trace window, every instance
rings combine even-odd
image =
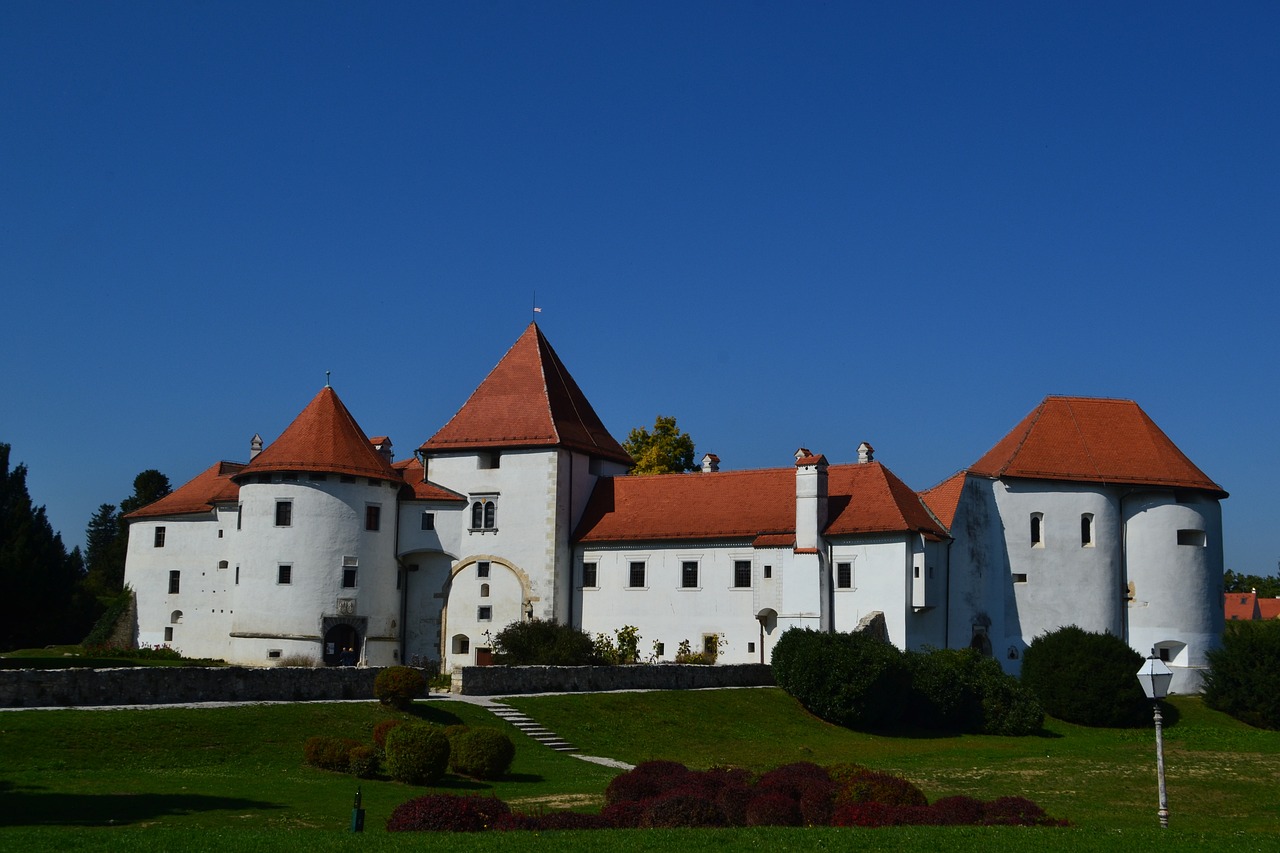
[[[751,562],[747,560],[734,561],[734,588],[746,588],[751,586]]]
[[[584,562],[582,566],[582,586],[594,588],[598,586],[597,562]]]
[[[241,531],[242,527],[242,505],[238,504],[236,508],[236,529]]]
[[[492,606],[479,606],[477,610],[477,617],[478,621],[491,621],[492,617]]]
[[[655,657],[662,657],[665,652],[665,644],[661,642],[654,642],[654,651]]]
[[[380,505],[366,505],[366,530],[371,531],[378,531],[380,528]]]
[[[837,563],[836,580],[836,585],[838,589],[852,589],[852,563],[848,562]]]
[[[1189,529],[1179,529],[1177,532],[1177,544],[1181,546],[1206,547],[1206,535],[1203,530]]]
[[[267,655],[268,659],[282,659],[282,649],[272,649],[267,651]]]
[[[161,548],[165,546],[166,532],[166,528],[163,526],[157,526],[154,531],[154,547]]]
[[[164,627],[164,642],[172,642],[174,635],[174,631],[172,627]]]
[[[235,572],[234,585],[238,585],[240,578],[240,567],[238,564],[235,568]]]
[[[456,655],[469,654],[469,638],[464,635],[456,635],[452,638],[451,647],[451,652]]]
[[[221,539],[224,538],[224,532],[221,528],[217,532],[217,538]]]
[[[434,512],[427,511],[423,511],[421,518],[421,530],[435,530],[434,517]]]
[[[481,561],[477,563],[477,578],[486,578],[490,577],[490,573],[491,565],[489,561]]]
[[[629,587],[634,588],[641,588],[645,586],[646,576],[646,564],[642,561],[632,561],[629,565]]]
[[[281,585],[287,585],[291,584],[291,565],[287,564],[282,564],[278,566],[278,574],[277,583]]]
[[[764,565],[762,573],[764,579],[771,579],[772,575],[772,569],[771,565]]]
[[[1013,573],[1012,578],[1014,583],[1027,583],[1027,575],[1024,573]]]
[[[477,459],[478,469],[499,469],[501,456],[500,452],[495,451],[488,453],[480,453]]]
[[[482,583],[480,589],[480,597],[490,597],[490,586],[486,583]]]
[[[716,634],[703,635],[703,654],[713,658],[717,656],[719,645],[719,636]]]
[[[168,590],[169,594],[178,594],[180,590],[180,571],[176,570],[170,570],[169,575]]]
[[[291,501],[276,501],[275,525],[278,527],[286,527],[291,526],[292,514],[292,510]]]
[[[748,653],[755,653],[755,642],[748,642],[747,649]]]
[[[1093,515],[1090,513],[1085,513],[1081,515],[1081,543],[1082,547],[1093,547]]]
[[[1030,543],[1032,547],[1043,547],[1043,513],[1036,512],[1031,514],[1030,519]]]
[[[356,478],[352,475],[340,475],[340,482],[345,483],[354,483]]]
[[[227,560],[223,560],[218,562],[218,570],[224,570],[229,568],[229,564]]]
[[[698,563],[695,561],[683,561],[681,568],[681,588],[698,588]]]
[[[346,567],[342,569],[342,576],[341,587],[351,589],[357,587],[357,576],[358,568]]]
[[[491,530],[496,528],[496,506],[494,501],[490,499],[481,499],[473,502],[472,509],[472,519],[471,530]]]

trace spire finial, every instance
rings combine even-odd
[[[330,383],[330,379],[331,371],[326,370],[326,383],[325,387],[327,388],[331,387]]]

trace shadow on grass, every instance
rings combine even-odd
[[[451,711],[445,709],[438,703],[432,703],[421,701],[415,701],[405,712],[425,722],[442,726],[463,725],[464,721]]]
[[[18,788],[7,782],[0,782],[0,795],[5,805],[0,811],[0,826],[35,826],[46,825],[89,826],[126,825],[162,817],[214,811],[257,811],[286,808],[282,805],[246,799],[178,793],[110,794],[72,794],[48,792],[41,788],[29,787]]]

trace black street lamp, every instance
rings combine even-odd
[[[1168,828],[1168,810],[1163,749],[1161,701],[1167,696],[1173,676],[1172,672],[1158,656],[1153,648],[1151,655],[1146,660],[1137,675],[1145,694],[1153,703],[1156,742],[1159,803],[1158,813],[1161,827]]]

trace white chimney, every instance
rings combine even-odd
[[[263,440],[260,435],[255,433],[251,440],[251,445],[250,460],[254,459],[263,450]]]
[[[719,471],[719,466],[720,460],[718,456],[708,452],[701,460],[701,469],[703,473],[714,473]]]
[[[868,443],[864,441],[857,448],[859,464],[865,464],[873,461],[874,448]]]

